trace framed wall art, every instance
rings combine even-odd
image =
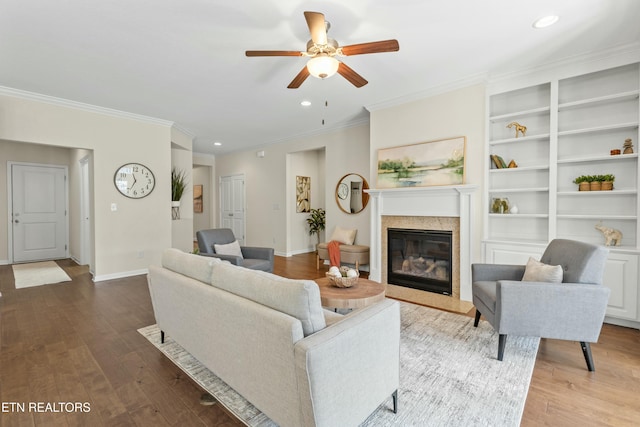
[[[457,185],[464,184],[465,178],[464,172],[466,141],[466,136],[455,137],[455,138],[432,141],[410,145],[378,149],[377,188],[415,187]]]
[[[310,177],[300,176],[296,176],[296,212],[301,213],[310,212]]]
[[[194,185],[193,191],[194,205],[194,213],[203,213],[203,185]]]

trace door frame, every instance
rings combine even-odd
[[[93,271],[92,266],[93,244],[92,222],[93,218],[91,207],[93,198],[92,195],[91,178],[92,174],[92,165],[91,161],[92,155],[86,155],[78,161],[80,172],[80,192],[79,196],[81,225],[80,223],[80,255],[79,264],[84,265],[89,265],[90,271]]]
[[[69,258],[69,182],[68,165],[46,164],[29,162],[7,161],[7,240],[8,260],[9,264],[14,264],[13,247],[13,233],[12,216],[13,208],[12,204],[13,200],[13,185],[12,168],[14,165],[21,166],[47,167],[54,168],[60,168],[64,169],[66,179],[65,180],[65,186],[64,190],[65,194],[65,210],[67,214],[65,216],[65,258]]]

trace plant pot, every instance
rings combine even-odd
[[[601,191],[602,187],[602,183],[599,181],[594,181],[590,182],[590,190],[593,191]]]
[[[179,220],[180,218],[180,201],[173,201],[171,202],[172,216],[172,220]]]
[[[604,181],[603,183],[602,181],[601,190],[604,191],[611,191],[613,188],[613,182],[611,181]]]
[[[588,182],[583,182],[579,183],[579,191],[590,191],[590,183]]]

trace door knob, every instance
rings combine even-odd
[[[16,218],[15,223],[19,223],[19,219],[18,221]]]

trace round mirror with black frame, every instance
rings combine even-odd
[[[363,191],[369,188],[368,183],[364,177],[358,174],[351,173],[342,177],[339,181],[336,187],[335,194],[336,202],[339,208],[344,212],[350,214],[360,213],[367,205],[369,198],[369,194]]]

